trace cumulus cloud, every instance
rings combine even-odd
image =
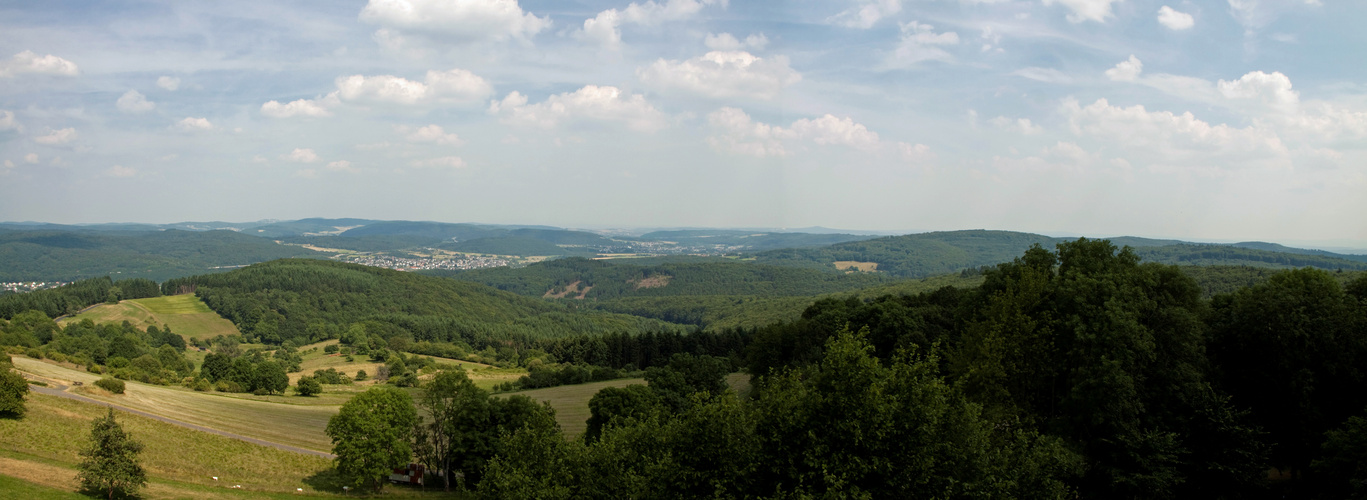
[[[17,130],[22,131],[22,125],[16,120],[15,115],[12,111],[4,110],[0,110],[0,131]]]
[[[1111,4],[1124,0],[1043,0],[1043,5],[1050,6],[1057,3],[1063,5],[1071,11],[1067,16],[1068,22],[1079,23],[1087,21],[1105,22],[1106,18],[1113,17]]]
[[[538,104],[528,104],[528,97],[514,91],[502,100],[491,101],[489,113],[500,116],[505,123],[551,128],[564,122],[586,120],[622,123],[633,129],[643,131],[655,131],[665,126],[665,116],[645,100],[644,96],[639,94],[626,94],[616,87],[588,85],[574,92],[555,94]]]
[[[16,54],[6,61],[0,61],[0,77],[11,77],[22,74],[33,74],[67,76],[75,76],[79,74],[79,69],[75,63],[51,54],[40,56],[31,51],[26,50]]]
[[[65,128],[63,129],[53,130],[46,134],[33,139],[36,143],[47,145],[60,145],[69,143],[77,138],[77,131],[73,128]]]
[[[710,49],[721,51],[731,51],[747,49],[756,50],[762,50],[768,45],[768,38],[763,34],[752,34],[748,36],[743,40],[738,39],[729,33],[723,33],[717,34],[709,33],[705,36],[704,45]]]
[[[161,88],[170,91],[175,91],[179,88],[181,81],[179,77],[161,76],[156,80],[156,85]]]
[[[464,168],[467,164],[462,158],[454,156],[441,157],[415,161],[411,165],[415,167],[426,168],[440,167],[451,168]]]
[[[117,177],[124,178],[136,176],[138,172],[136,169],[119,165],[114,165],[106,171],[106,175],[110,177]]]
[[[1043,132],[1043,128],[1035,124],[1028,118],[1021,118],[1013,120],[1003,116],[999,116],[990,120],[989,123],[1001,129],[1018,132],[1024,135],[1035,135]]]
[[[1168,6],[1164,5],[1159,9],[1157,18],[1158,22],[1169,29],[1177,31],[1191,29],[1194,25],[1194,19],[1192,15],[1175,10]]]
[[[786,128],[754,121],[742,109],[724,107],[709,114],[708,119],[710,125],[720,133],[709,138],[709,142],[715,149],[758,157],[783,156],[789,154],[786,144],[808,142],[820,145],[839,145],[862,149],[869,149],[879,145],[879,135],[849,118],[838,118],[830,114],[814,119],[798,119]]]
[[[40,160],[39,156],[35,153],[29,153],[24,156],[24,161],[29,164],[37,164]]]
[[[1066,100],[1062,107],[1063,114],[1068,117],[1073,133],[1102,138],[1123,147],[1169,159],[1188,158],[1192,155],[1219,155],[1228,158],[1253,158],[1286,157],[1287,148],[1276,134],[1262,127],[1235,128],[1225,124],[1213,125],[1198,119],[1188,112],[1179,115],[1166,111],[1149,111],[1141,105],[1126,107],[1113,106],[1105,99],[1100,99],[1084,107],[1074,100]]]
[[[329,99],[299,99],[285,104],[274,100],[264,103],[259,111],[264,115],[275,118],[287,118],[299,116],[314,117],[325,117],[333,115],[328,109]],[[335,103],[336,99],[330,100]]]
[[[1292,83],[1287,76],[1279,72],[1274,72],[1270,74],[1260,71],[1255,71],[1246,74],[1237,80],[1231,81],[1220,80],[1217,85],[1220,94],[1228,99],[1238,99],[1257,100],[1276,110],[1284,112],[1293,112],[1297,110],[1300,100],[1298,92],[1292,89]]]
[[[381,30],[377,32],[377,39],[399,37],[394,31],[415,33],[423,36],[461,41],[479,41],[483,40],[502,41],[513,39],[526,41],[552,24],[549,17],[539,17],[523,10],[516,0],[370,0],[358,15],[361,21],[382,26]]]
[[[327,170],[349,172],[356,172],[359,170],[353,167],[351,162],[346,160],[340,160],[328,163],[325,167]]]
[[[894,67],[905,67],[919,62],[931,60],[948,60],[952,58],[950,54],[940,47],[959,44],[958,33],[952,32],[935,33],[933,26],[913,21],[909,23],[900,24],[901,30],[901,36],[898,46],[890,58],[889,64]]]
[[[207,118],[199,117],[200,118],[191,117],[187,117],[176,123],[175,127],[179,130],[189,132],[206,131],[213,130],[214,126]]]
[[[882,19],[901,11],[901,0],[856,0],[854,6],[828,19],[830,23],[845,27],[861,29],[869,29]]]
[[[281,155],[280,158],[289,161],[301,163],[313,163],[319,161],[320,157],[310,148],[297,148],[289,153]]]
[[[391,75],[354,75],[339,77],[335,81],[336,90],[324,96],[313,99],[300,99],[284,104],[274,100],[264,103],[261,108],[261,114],[277,118],[286,118],[299,116],[318,117],[332,116],[330,109],[344,102],[354,102],[363,104],[436,105],[456,105],[480,102],[494,92],[492,86],[484,79],[467,70],[457,68],[443,71],[429,70],[421,82]]]
[[[715,5],[727,6],[727,0],[669,0],[663,3],[658,3],[652,0],[644,3],[631,3],[624,10],[610,9],[599,12],[594,18],[586,19],[581,28],[574,33],[575,37],[582,40],[594,42],[609,48],[617,48],[621,41],[621,26],[627,23],[650,26],[664,22],[681,20],[693,17],[706,6]]]
[[[147,100],[146,96],[135,90],[130,90],[125,93],[116,101],[116,105],[119,110],[126,113],[140,113],[150,111],[156,107],[155,103]]]
[[[1130,55],[1128,60],[1120,62],[1114,67],[1105,71],[1105,75],[1110,79],[1116,81],[1135,81],[1142,72],[1143,66],[1142,62],[1134,55]]]
[[[411,142],[424,143],[431,143],[449,145],[460,145],[465,142],[454,133],[446,133],[442,127],[434,124],[419,128],[407,134],[406,139]],[[401,130],[407,133],[407,127]]]
[[[801,76],[790,67],[786,56],[776,56],[763,58],[741,51],[712,51],[702,56],[683,61],[668,61],[661,58],[651,65],[637,70],[638,77],[644,82],[657,88],[676,89],[715,98],[747,97],[772,100],[783,88],[801,80]]]

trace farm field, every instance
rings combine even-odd
[[[188,339],[206,339],[221,335],[239,334],[237,327],[208,308],[199,298],[192,294],[127,300],[121,301],[117,304],[103,304],[74,316],[63,318],[58,323],[64,325],[69,322],[78,322],[88,318],[97,323],[128,321],[140,329],[144,329],[148,326],[168,326],[174,332]]]
[[[594,394],[605,387],[622,387],[638,384],[646,384],[643,378],[632,378],[537,389],[499,394],[495,397],[506,397],[514,395],[524,395],[539,403],[547,401],[556,412],[556,419],[567,438],[578,438],[587,428],[586,422],[590,415],[588,403]]]
[[[83,387],[72,388],[72,392],[95,399],[188,423],[272,442],[318,451],[330,451],[332,446],[324,431],[328,420],[349,396],[336,395],[332,398],[308,398],[296,396],[256,396],[210,392],[197,392],[176,386],[157,386],[128,381],[125,394],[113,395],[93,387],[93,383],[99,376],[23,357],[15,357],[13,361],[17,369],[63,384],[78,381],[85,383]]]

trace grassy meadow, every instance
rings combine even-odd
[[[144,329],[148,326],[167,326],[174,332],[188,339],[211,338],[220,335],[231,335],[240,333],[234,325],[211,310],[199,298],[192,294],[126,300],[113,304],[103,304],[74,316],[63,318],[58,323],[63,324],[90,319],[96,323],[121,323],[126,320],[140,329]]]
[[[513,395],[524,395],[537,402],[547,402],[555,409],[557,421],[567,438],[578,438],[587,428],[586,422],[590,415],[588,403],[594,394],[605,387],[622,387],[638,384],[645,384],[644,379],[635,378],[631,379],[622,379],[537,389],[499,394],[497,397],[507,397]]]

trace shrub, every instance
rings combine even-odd
[[[50,352],[48,355],[49,358],[60,363],[68,361],[68,359],[66,355],[60,352]]]
[[[36,348],[29,348],[25,354],[29,357],[35,359],[44,359],[43,352]]]
[[[264,396],[272,394],[268,389],[262,388],[258,388],[251,392],[253,395],[260,396]]]
[[[359,370],[354,378],[355,381],[363,381],[368,378],[368,374],[363,370]]]
[[[116,378],[106,377],[94,382],[95,385],[114,394],[123,394],[125,390],[125,381]]]
[[[195,381],[193,387],[194,390],[200,392],[204,392],[208,391],[212,389],[211,385],[207,379],[202,378]]]
[[[296,386],[296,390],[300,396],[314,396],[320,393],[322,389],[321,384],[313,377],[304,376],[299,379]]]
[[[111,357],[106,360],[106,364],[109,368],[113,369],[124,368],[130,366],[130,361],[124,357],[114,356],[116,357]]]
[[[95,364],[91,364],[87,366],[87,371],[91,373],[98,374],[103,374],[105,371],[105,367],[101,365]]]
[[[326,354],[333,354],[339,352],[339,346],[336,344],[330,344],[323,349]]]

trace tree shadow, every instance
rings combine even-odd
[[[348,485],[347,481],[340,474],[335,467],[329,467],[305,478],[303,482],[318,491],[333,493],[344,493],[343,486]]]

